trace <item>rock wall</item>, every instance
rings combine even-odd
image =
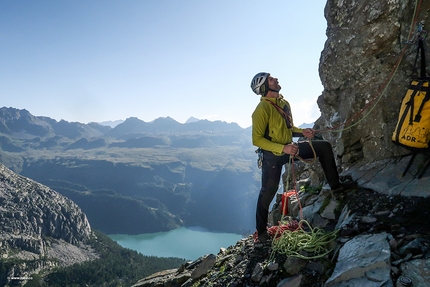
[[[40,238],[44,236],[60,239],[72,244],[76,244],[89,238],[91,230],[88,220],[77,205],[68,199],[51,189],[29,179],[16,174],[2,165],[0,165],[0,199],[2,206],[0,214],[1,222],[1,235],[4,239],[7,236],[20,238],[15,241],[25,241]]]
[[[316,123],[315,128],[321,131],[322,136],[333,143],[340,164],[344,170],[355,164],[365,165],[372,162],[407,154],[407,150],[392,143],[391,138],[396,124],[401,101],[409,85],[416,55],[416,43],[407,44],[416,38],[418,23],[422,21],[428,22],[430,5],[430,1],[394,0],[383,1],[371,0],[356,1],[346,0],[328,0],[325,9],[325,16],[327,20],[327,40],[320,59],[320,76],[325,90],[317,101],[322,114]],[[424,25],[424,29],[430,29],[429,23]],[[427,48],[429,42],[427,38],[425,42]]]
[[[8,278],[25,278],[32,274],[54,266],[67,266],[71,264],[94,259],[98,256],[86,242],[92,235],[91,227],[85,215],[75,203],[50,188],[15,173],[0,164],[0,254],[3,263],[11,267],[7,270]]]

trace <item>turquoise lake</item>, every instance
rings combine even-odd
[[[221,233],[211,232],[201,228],[195,227],[190,228],[183,227],[166,232],[154,233],[149,234],[131,235],[118,234],[114,235],[107,235],[123,247],[135,250],[147,256],[168,257],[176,257],[188,260],[194,260],[206,254],[217,254],[221,247],[227,248],[243,238],[242,235],[230,233]]]

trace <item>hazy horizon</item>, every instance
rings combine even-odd
[[[4,105],[29,110],[35,115],[46,116],[59,121],[63,119],[69,122],[99,122],[136,117],[147,122],[157,118],[169,116],[182,124],[191,116],[201,119],[234,122],[244,128],[251,126],[251,115],[260,99],[250,90],[251,78],[258,72],[265,71],[278,78],[283,96],[290,102],[296,124],[314,121],[321,115],[316,102],[323,90],[318,70],[320,57],[326,38],[325,1],[317,1],[311,5],[304,1],[269,1],[262,4],[256,1],[175,1],[161,0],[155,1],[73,0],[57,1],[49,0],[37,1],[0,1],[0,34],[2,38],[0,65],[0,95]]]

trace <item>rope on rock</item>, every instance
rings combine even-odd
[[[287,230],[292,231],[299,229],[299,226],[298,221],[294,220],[291,221],[285,224],[276,225],[271,227],[267,229],[268,234],[273,238],[277,239],[278,238]]]
[[[343,122],[333,127],[326,128],[317,130],[314,132],[341,132],[352,128],[357,125],[371,114],[385,93],[385,92],[392,81],[408,48],[408,45],[412,43],[411,39],[414,28],[413,28],[417,23],[418,13],[419,15],[422,0],[417,0],[415,4],[413,17],[409,31],[408,39],[397,60],[393,68],[390,73],[382,84],[378,88],[376,92],[362,109],[350,118]],[[369,108],[371,109],[354,123],[352,123],[354,120],[364,113],[364,111]]]
[[[283,213],[281,220],[278,226],[274,226],[268,229],[268,232],[273,239],[272,244],[271,262],[276,252],[288,256],[293,256],[305,259],[314,259],[324,257],[333,250],[327,250],[327,245],[337,238],[338,230],[327,232],[317,227],[312,228],[309,223],[303,219],[302,208],[298,194],[296,190],[296,186],[294,186],[300,209],[300,222],[290,222],[286,224],[281,224],[284,220],[285,214]],[[385,81],[381,84],[371,100],[356,114],[348,120],[338,126],[314,131],[323,132],[329,131],[334,132],[340,132],[351,128],[365,119],[375,108],[381,99],[394,77],[407,50],[407,45],[403,49],[392,70]],[[413,27],[417,22],[417,18],[419,13],[422,0],[417,0],[415,4],[414,15],[409,32],[407,44],[409,43],[412,35]],[[356,122],[348,126],[347,125],[363,113],[368,108],[370,108],[369,112]],[[309,142],[314,153],[314,159],[310,161],[306,161],[298,156],[298,159],[306,163],[312,163],[316,156],[310,139]],[[292,158],[290,156],[289,169],[292,167],[293,178],[295,178]],[[289,174],[290,174],[288,169],[287,186],[288,191]],[[304,255],[306,252],[312,254],[311,256]],[[307,230],[302,226],[307,225]],[[284,206],[287,204],[284,201]]]
[[[298,224],[298,228],[292,231],[289,227],[275,226],[279,228],[275,231],[279,236],[272,241],[272,257],[275,252],[288,256],[292,256],[304,259],[313,259],[322,258],[328,254],[333,250],[327,250],[327,246],[329,243],[337,238],[338,230],[327,232],[317,227],[313,228],[310,225],[306,220],[301,220]],[[308,231],[302,226],[307,225]],[[305,255],[306,252],[313,255]]]

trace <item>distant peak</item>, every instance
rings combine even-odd
[[[201,119],[198,119],[194,117],[190,117],[185,123],[190,123],[199,121]]]
[[[177,121],[172,118],[168,116],[166,117],[160,117],[154,120],[155,121]]]
[[[128,118],[124,121],[125,123],[136,122],[145,122],[141,120],[136,117],[130,117]]]
[[[300,125],[299,128],[313,128],[314,124],[315,123],[304,123]]]
[[[123,120],[116,120],[114,121],[110,120],[108,121],[98,122],[98,124],[105,126],[109,126],[113,128],[119,124],[123,123],[125,121]]]

